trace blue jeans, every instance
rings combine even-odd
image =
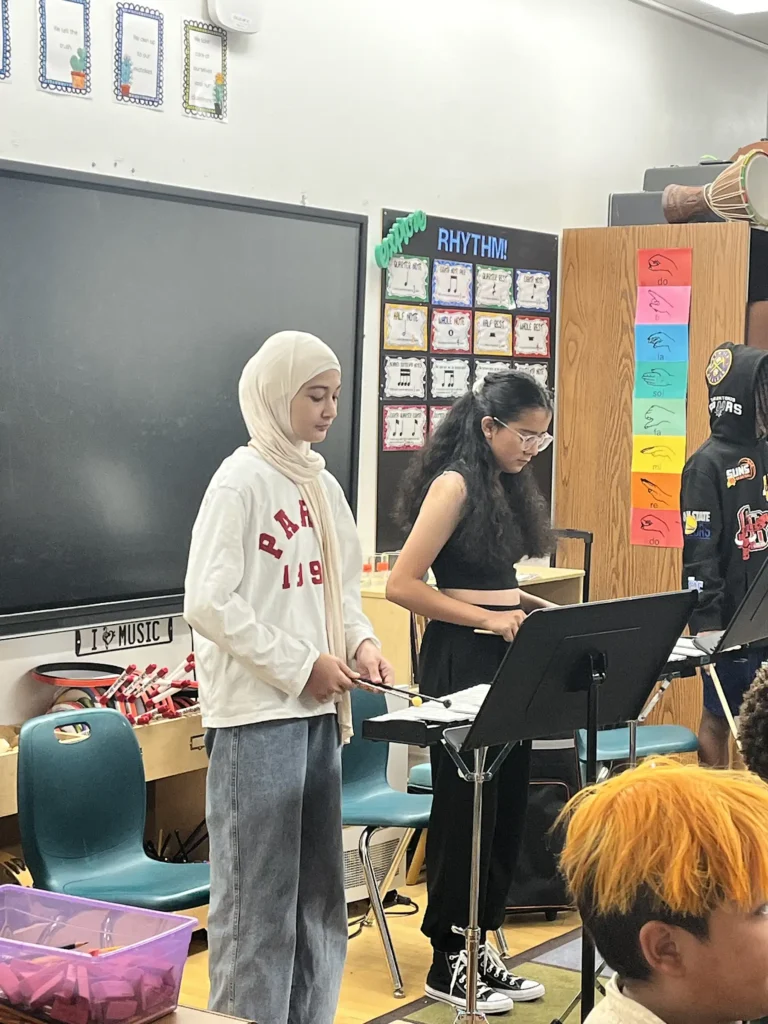
[[[344,885],[341,810],[341,749],[336,715],[326,713],[316,718],[262,723],[213,731],[207,782],[207,821],[210,839],[211,885],[208,931],[211,1010],[264,1024],[333,1024],[347,947],[347,920]]]

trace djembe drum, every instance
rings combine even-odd
[[[662,201],[664,216],[669,223],[686,223],[701,215],[712,212],[721,219],[731,221],[739,220],[751,222],[752,226],[768,230],[768,154],[760,150],[753,150],[741,156],[721,173],[712,183],[703,187],[670,185],[664,190]]]

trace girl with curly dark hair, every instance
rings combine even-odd
[[[526,614],[548,603],[519,589],[515,565],[523,556],[542,556],[553,544],[548,510],[532,476],[531,459],[551,444],[552,401],[549,393],[527,374],[511,371],[490,375],[470,393],[460,399],[405,474],[397,508],[398,521],[410,533],[391,574],[387,590],[388,599],[429,620],[420,651],[419,686],[427,695],[442,696],[479,683],[490,682]],[[433,798],[427,845],[428,904],[422,929],[433,944],[433,963],[427,979],[426,994],[459,1007],[466,1004],[467,970],[462,929],[467,926],[473,788],[460,778],[450,757],[439,745],[431,749]],[[527,801],[530,744],[516,745],[492,782],[486,785],[482,833],[480,923],[483,933],[501,927],[519,848]],[[540,998],[545,993],[542,985],[513,975],[483,938],[477,1007],[486,1013],[505,1013],[517,1002]],[[434,570],[437,590],[423,582],[430,567]],[[479,636],[478,629],[496,634]]]

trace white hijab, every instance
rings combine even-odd
[[[250,444],[263,459],[296,484],[307,506],[321,548],[324,573],[324,592],[327,640],[330,653],[346,662],[346,647],[343,614],[343,596],[340,548],[326,489],[320,475],[325,467],[325,459],[306,442],[296,440],[291,427],[290,408],[292,401],[303,385],[318,375],[330,370],[341,371],[337,356],[319,339],[304,332],[284,331],[271,336],[245,366],[239,382],[239,397],[242,414],[250,435]],[[352,734],[351,702],[346,693],[339,701],[337,710],[343,742],[347,742]]]

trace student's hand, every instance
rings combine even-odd
[[[482,628],[502,636],[506,641],[511,643],[514,639],[527,614],[521,610],[504,612],[490,612],[482,624]]]
[[[373,683],[383,683],[390,686],[395,685],[395,679],[394,670],[390,663],[385,659],[376,644],[369,640],[365,640],[359,647],[355,655],[356,664],[361,676],[369,680]]]
[[[332,701],[337,696],[352,689],[359,675],[347,666],[343,660],[328,654],[321,654],[315,662],[303,692],[320,703],[326,703]]]

